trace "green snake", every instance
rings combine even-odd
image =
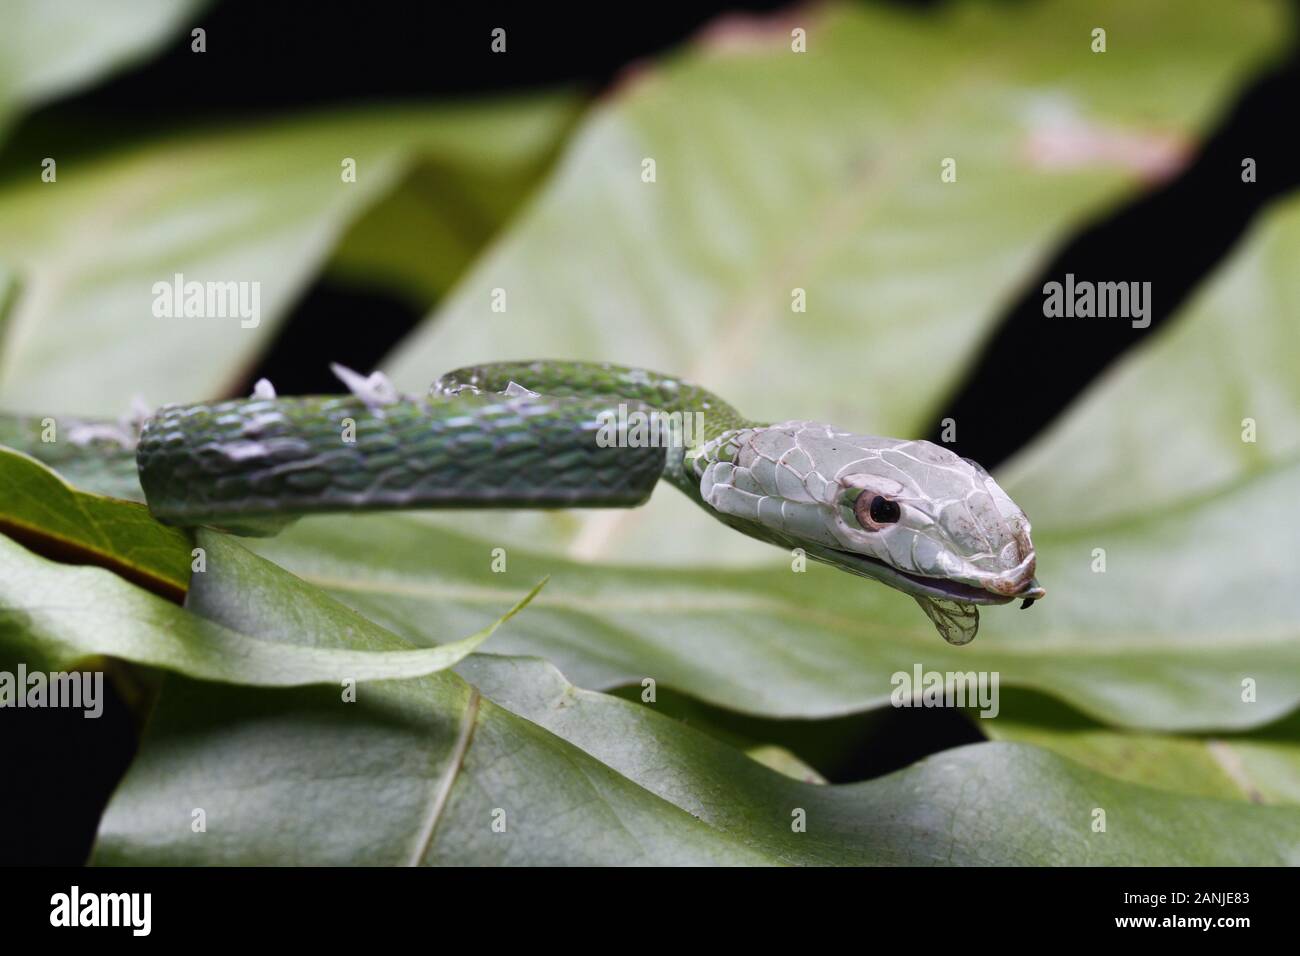
[[[1036,560],[1026,516],[981,466],[931,442],[864,436],[811,421],[752,422],[711,392],[676,377],[625,366],[567,361],[529,361],[488,364],[456,370],[438,379],[425,396],[402,396],[380,373],[366,378],[336,366],[351,396],[278,397],[264,381],[249,399],[162,407],[115,441],[110,426],[82,424],[79,446],[133,450],[140,485],[152,515],[166,524],[210,527],[245,535],[270,535],[301,515],[380,509],[633,507],[645,502],[660,479],[678,488],[712,516],[745,534],[912,595],[949,643],[968,644],[978,630],[978,606],[1023,599],[1026,607],[1045,593],[1034,578]],[[56,451],[28,440],[23,449],[56,465],[76,466],[76,449]],[[0,440],[13,445],[16,438],[0,429]]]

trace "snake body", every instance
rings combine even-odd
[[[531,508],[630,507],[643,503],[661,478],[680,489],[713,516],[744,533],[904,591],[915,598],[947,641],[966,644],[978,629],[977,605],[1040,597],[1028,520],[983,468],[931,443],[859,435],[812,421],[767,423],[748,420],[714,393],[670,375],[605,363],[536,361],[497,363],[460,369],[437,379],[426,396],[400,396],[381,376],[365,380],[343,370],[355,393],[346,397],[275,397],[268,392],[241,400],[164,407],[145,420],[134,447],[140,483],[151,512],[165,524],[213,526],[239,534],[271,534],[303,514],[396,508]],[[645,440],[629,422],[682,422],[687,415],[700,426],[671,432],[671,441]]]

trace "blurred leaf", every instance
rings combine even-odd
[[[182,600],[189,582],[192,542],[189,534],[156,522],[143,505],[81,492],[66,484],[59,475],[34,459],[0,446],[0,531],[19,540],[40,553],[66,561],[103,566],[152,591]],[[0,421],[0,441],[4,440],[3,425]]]
[[[150,404],[207,399],[223,395],[239,381],[267,344],[284,315],[358,217],[385,198],[420,161],[436,158],[449,181],[530,179],[573,113],[571,99],[546,97],[467,107],[372,107],[151,142],[97,158],[84,168],[60,168],[58,183],[15,183],[0,191],[0,258],[18,272],[22,293],[12,313],[0,369],[0,406],[36,412],[113,416],[125,411],[134,395],[144,395]],[[154,283],[170,283],[178,272],[186,281],[259,283],[260,322],[243,329],[240,317],[162,318],[153,316]],[[357,182],[342,182],[342,161],[356,160]],[[367,335],[365,317],[358,317],[355,335]],[[351,351],[345,339],[337,343],[341,360]],[[424,240],[419,234],[402,237],[415,248]]]
[[[798,756],[783,748],[773,745],[759,745],[748,748],[743,752],[751,759],[789,778],[812,784],[824,784],[828,782],[815,769],[801,760]]]
[[[975,721],[992,739],[1025,742],[1044,747],[1108,776],[1166,790],[1260,803],[1300,803],[1300,713],[1245,736],[1234,735],[1193,738],[1120,731],[1106,728],[1048,697],[1034,693],[1002,691],[1000,712],[995,719]]]
[[[347,231],[326,268],[333,277],[363,287],[382,286],[405,297],[416,310],[426,310],[455,283],[472,261],[522,205],[553,155],[540,145],[528,163],[499,168],[487,163],[471,170],[434,160],[418,163],[406,178]],[[545,146],[556,144],[559,130],[555,130]]]
[[[536,588],[503,617],[466,639],[425,650],[374,651],[347,645],[341,648],[287,646],[217,624],[136,587],[101,568],[53,564],[0,535],[0,660],[25,663],[29,670],[65,670],[91,658],[108,656],[177,672],[205,680],[262,687],[286,687],[421,676],[449,667],[465,656],[530,599]],[[219,535],[200,532],[200,544],[207,549],[208,574],[221,567],[241,580],[242,592],[228,596],[228,617],[237,618],[240,610],[235,601],[283,601],[325,623],[340,635],[375,633],[381,629]],[[284,614],[278,619],[290,627],[293,621]]]
[[[920,13],[867,5],[798,9],[766,21],[724,20],[680,56],[636,73],[585,120],[540,198],[503,242],[489,251],[430,322],[386,363],[399,385],[414,392],[455,366],[499,359],[566,358],[616,361],[682,374],[713,389],[757,420],[821,419],[864,433],[909,436],[927,431],[937,402],[951,389],[1006,302],[1078,224],[1178,167],[1234,88],[1287,35],[1284,6],[1269,2],[1089,3],[1049,0],[1029,5],[947,4]],[[663,496],[642,512],[583,516],[447,516],[444,524],[584,556],[658,562],[763,560],[759,545],[716,525],[688,518],[685,501]],[[1092,54],[1089,34],[1100,23],[1110,32],[1111,51]],[[791,53],[790,29],[808,29],[808,53]],[[957,182],[939,181],[945,157],[958,163]],[[794,289],[806,290],[807,312],[792,312]],[[493,289],[506,290],[507,312],[493,312]],[[644,159],[656,163],[656,182],[641,181]]]
[[[1007,466],[1005,486],[1038,524],[1050,524],[1055,532],[1094,538],[1100,547],[1110,531],[1153,525],[1184,512],[1238,496],[1249,500],[1266,493],[1300,458],[1300,328],[1293,318],[1300,309],[1300,276],[1294,266],[1300,255],[1300,199],[1293,198],[1273,208],[1231,254],[1175,321],[1170,322],[1099,378],[1043,436]],[[1253,559],[1222,550],[1239,542],[1208,531],[1192,551],[1215,556],[1219,565],[1243,564],[1265,575],[1292,568],[1271,567],[1268,549],[1257,545]],[[1225,536],[1250,542],[1269,530],[1242,520]],[[1178,552],[1150,564],[1177,574]],[[1125,565],[1143,563],[1146,557],[1120,553]],[[1247,420],[1254,424],[1254,437],[1247,440]]]
[[[206,4],[206,0],[61,0],[53,3],[42,0],[9,0],[4,11],[4,29],[0,31],[0,139],[13,115],[20,109],[29,109],[88,84],[155,51],[176,34]]]
[[[124,419],[117,422],[102,420],[88,421],[69,416],[34,416],[0,412],[0,445],[28,455],[57,472],[63,481],[84,491],[129,501],[144,502],[144,494],[140,485],[134,447],[134,426]],[[82,429],[82,441],[70,440]],[[42,439],[48,434],[54,434],[55,440],[47,442]],[[112,434],[103,433],[104,428],[114,429]]]
[[[711,738],[645,707],[573,687],[547,662],[480,656],[463,664],[479,690],[448,674],[366,686],[352,705],[327,690],[267,691],[170,679],[133,765],[105,813],[93,861],[102,864],[301,864],[956,863],[1285,863],[1300,860],[1300,811],[1168,794],[1111,780],[1025,745],[987,744],[951,750],[882,780],[842,786],[813,785],[790,779]],[[291,594],[246,589],[249,576],[224,562],[194,584],[194,606],[233,627],[252,620],[268,628],[258,636],[326,647],[397,648],[401,642],[379,630],[343,632]],[[1107,809],[1107,833],[1091,833],[1092,807]],[[196,807],[205,813],[205,832],[191,829]],[[792,823],[802,811],[808,831],[795,833]]]
[[[11,310],[17,297],[18,291],[18,284],[16,274],[0,262],[0,357],[2,357],[6,330]]]

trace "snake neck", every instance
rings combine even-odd
[[[611,410],[630,414],[641,407],[671,417],[668,432],[679,437],[667,444],[662,478],[712,513],[712,509],[701,498],[699,473],[694,464],[707,449],[725,447],[725,435],[760,424],[744,418],[733,406],[709,390],[675,376],[639,368],[608,363],[539,360],[485,364],[458,369],[440,378],[431,389],[434,395],[455,394],[467,387],[487,392],[504,392],[512,383],[543,395],[600,398],[627,408]]]

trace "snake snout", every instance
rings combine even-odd
[[[1019,542],[1019,537],[1017,543],[1023,556],[1017,564],[989,577],[982,582],[985,589],[993,593],[1008,597],[1041,597],[1044,592],[1037,584],[1034,578],[1036,567],[1036,556],[1031,545],[1026,549]],[[1043,593],[1031,594],[1027,593],[1035,589]]]

